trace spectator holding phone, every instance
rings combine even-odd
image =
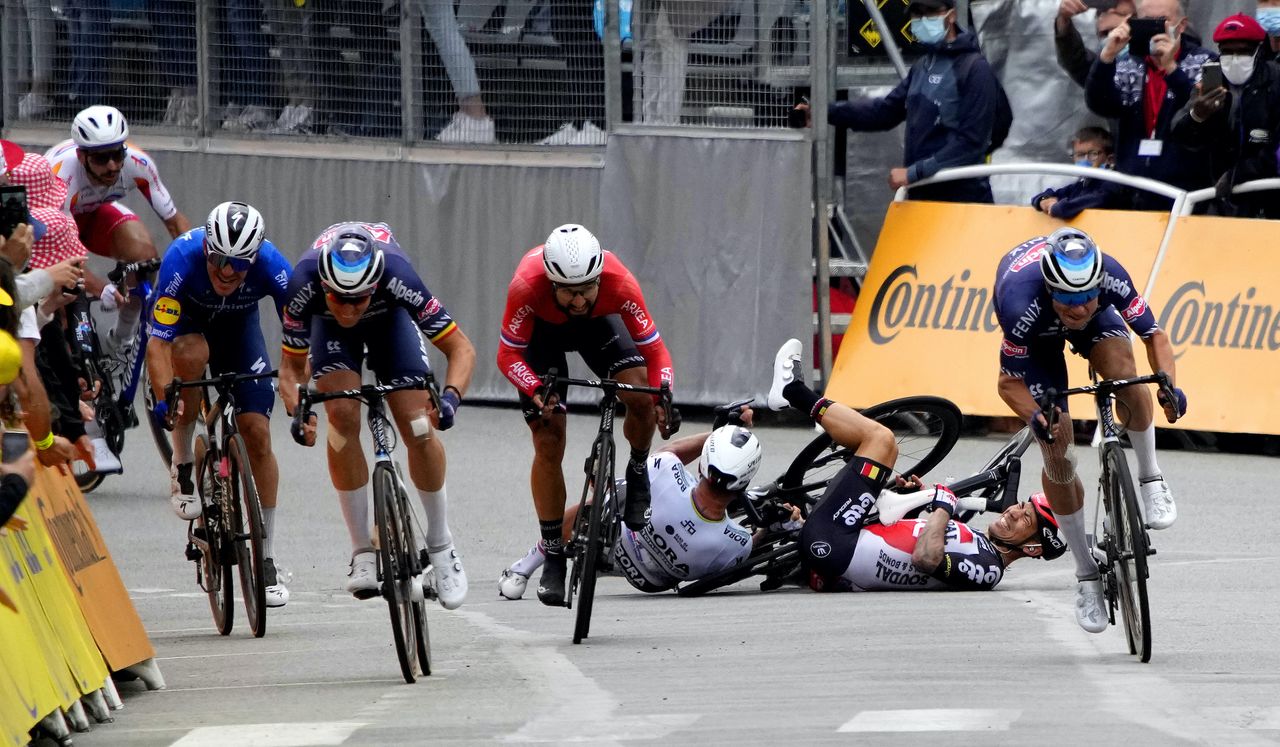
[[[1078,86],[1084,87],[1090,70],[1098,55],[1086,46],[1080,33],[1073,22],[1074,18],[1091,9],[1096,10],[1095,27],[1098,40],[1103,43],[1111,31],[1135,13],[1134,0],[1061,0],[1054,22],[1054,36],[1058,64]]]
[[[1274,193],[1234,196],[1230,193],[1235,185],[1249,181],[1277,177],[1277,146],[1280,142],[1280,65],[1266,60],[1269,48],[1267,31],[1256,19],[1242,13],[1223,19],[1212,37],[1220,52],[1220,66],[1204,65],[1204,78],[1195,88],[1190,100],[1174,120],[1172,137],[1189,150],[1207,157],[1210,177],[1217,189],[1217,210],[1220,214],[1247,217],[1280,218],[1280,208],[1275,203]]]
[[[1047,215],[1069,221],[1088,208],[1122,209],[1128,206],[1128,199],[1124,187],[1117,183],[1082,177],[1072,183],[1057,189],[1048,189],[1036,195],[1031,201],[1031,205]],[[1082,128],[1073,137],[1069,151],[1075,165],[1087,168],[1111,169],[1114,165],[1114,152],[1112,136],[1104,128],[1090,126]]]
[[[1188,22],[1180,0],[1139,0],[1137,18],[1128,19],[1110,32],[1086,81],[1086,104],[1097,115],[1117,120],[1116,157],[1117,171],[1150,178],[1185,189],[1197,189],[1211,184],[1206,158],[1169,138],[1174,116],[1188,101],[1205,62],[1217,59],[1215,54],[1196,45],[1183,34]],[[1168,210],[1171,200],[1135,189],[1132,208]]]

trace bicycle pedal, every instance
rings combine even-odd
[[[352,592],[355,598],[361,600],[366,600],[381,596],[384,596],[380,587],[376,589],[362,589]]]
[[[185,555],[188,560],[197,562],[200,561],[203,555],[201,550],[192,543],[189,543],[185,551]]]

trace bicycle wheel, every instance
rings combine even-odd
[[[82,460],[78,459],[71,463],[71,467],[74,479],[82,493],[90,493],[104,481],[106,475],[90,469],[88,464]]]
[[[914,474],[922,477],[939,464],[949,453],[959,438],[962,416],[958,408],[947,399],[929,396],[899,398],[864,409],[861,414],[893,430],[900,451],[893,470],[903,475]],[[820,498],[829,482],[853,455],[854,451],[835,444],[829,434],[823,433],[810,442],[793,461],[779,482],[781,488],[804,494],[808,499],[799,501],[803,513]],[[794,505],[798,499],[788,498]]]
[[[416,525],[406,492],[402,489],[398,491],[401,516],[405,517],[404,528],[403,546],[409,550],[407,558],[410,577],[410,592],[414,589],[413,579],[420,575],[429,562],[425,547],[418,539],[414,529]],[[422,676],[431,675],[430,658],[430,642],[426,610],[426,601],[422,594],[412,594],[412,619],[418,668]]]
[[[254,637],[263,637],[266,629],[265,583],[263,571],[263,553],[264,533],[259,498],[243,438],[237,433],[227,440],[227,454],[229,461],[228,484],[231,490],[229,533],[233,540],[246,613]]]
[[[373,491],[376,523],[379,537],[378,559],[382,594],[387,601],[391,620],[394,641],[403,677],[407,683],[415,683],[417,672],[417,645],[415,640],[416,624],[414,618],[410,572],[406,562],[406,550],[403,546],[404,536],[403,524],[407,518],[401,515],[396,476],[391,467],[383,462],[375,466]]]
[[[1118,444],[1112,443],[1104,447],[1105,490],[1114,539],[1114,570],[1117,575],[1120,607],[1125,626],[1130,653],[1139,656],[1143,663],[1149,662],[1151,654],[1151,629],[1147,582],[1148,575],[1147,556],[1148,545],[1134,485],[1123,450]]]
[[[614,487],[614,446],[611,440],[599,438],[596,445],[596,456],[592,478],[592,497],[585,537],[575,539],[575,575],[580,564],[579,584],[573,643],[578,644],[589,635],[590,622],[597,576],[597,565],[604,550],[606,530],[605,523],[613,520],[613,511],[606,513],[607,494]]]
[[[208,438],[200,433],[194,444],[195,462],[198,466],[197,477],[197,490],[202,502],[203,510],[201,518],[197,519],[196,533],[202,533],[209,550],[202,553],[201,566],[204,582],[203,587],[207,594],[215,625],[220,634],[228,636],[233,627],[234,617],[233,579],[231,565],[231,555],[233,548],[224,544],[224,536],[221,494],[226,488],[223,481],[219,479],[216,455],[209,449]]]
[[[710,591],[735,584],[755,575],[783,574],[792,566],[798,567],[799,560],[798,547],[794,539],[794,533],[787,533],[754,549],[746,561],[739,565],[679,586],[676,590],[677,596],[688,597],[700,596]]]
[[[169,470],[172,460],[172,446],[169,432],[159,425],[155,423],[149,414],[153,409],[155,402],[155,397],[149,378],[149,374],[144,366],[141,376],[141,385],[144,395],[144,404],[147,414],[144,418],[147,423],[154,442],[162,459],[165,469]],[[121,407],[126,407],[133,403],[120,402]]]

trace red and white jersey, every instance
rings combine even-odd
[[[525,358],[524,351],[528,346],[537,320],[555,324],[565,324],[571,319],[555,302],[553,285],[546,276],[542,257],[543,247],[538,246],[528,252],[521,260],[510,284],[503,318],[497,362],[504,375],[523,393],[532,396],[541,384]],[[620,316],[638,351],[645,358],[649,385],[657,388],[663,382],[672,383],[673,369],[670,355],[646,306],[638,281],[615,255],[605,250],[599,293],[589,315],[593,318],[616,314]]]
[[[1002,580],[1004,566],[998,552],[984,535],[959,522],[948,522],[943,560],[931,574],[920,570],[912,564],[912,555],[918,538],[925,528],[928,519],[906,519],[889,526],[874,523],[864,526],[858,537],[853,558],[842,576],[842,582],[853,591],[949,589],[958,590],[990,590]]]
[[[128,143],[125,161],[115,183],[104,187],[93,181],[77,158],[77,147],[73,140],[68,139],[51,148],[46,154],[54,173],[66,186],[68,192],[64,209],[73,216],[91,213],[103,205],[121,200],[130,192],[136,189],[149,201],[156,214],[163,220],[168,220],[178,213],[171,196],[161,180],[153,159],[143,150]]]

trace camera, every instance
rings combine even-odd
[[[11,463],[16,461],[30,449],[30,438],[27,432],[19,431],[5,431],[0,438],[0,460],[4,463]]]

